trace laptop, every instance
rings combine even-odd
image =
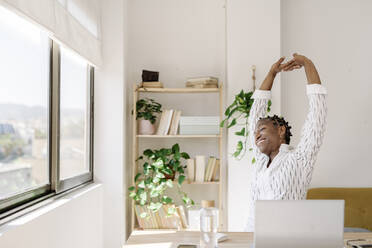
[[[344,200],[267,200],[263,201],[256,201],[255,218],[254,248],[300,248],[340,248],[344,247],[343,235],[344,231]]]

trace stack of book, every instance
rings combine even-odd
[[[218,78],[214,77],[200,77],[198,78],[191,78],[187,79],[186,83],[186,87],[195,88],[218,88]]]
[[[141,85],[141,87],[146,88],[163,88],[163,83],[159,82],[142,82]]]
[[[199,155],[192,159],[188,159],[187,162],[187,166],[188,178],[189,182],[196,182],[200,183],[205,182],[219,181],[220,173],[220,160],[214,157],[213,156],[209,157],[207,164],[205,162],[205,156]]]
[[[220,117],[218,116],[182,116],[180,119],[180,134],[183,135],[215,135],[219,134],[220,130],[219,124],[220,122]]]
[[[181,111],[177,110],[169,109],[171,110],[163,110],[160,119],[156,135],[177,135],[178,131],[179,124],[181,116]]]
[[[187,220],[184,207],[182,206],[177,206],[176,208],[174,205],[164,205],[155,213],[148,209],[148,207],[146,206],[135,205],[135,210],[137,218],[140,228],[145,229],[170,229],[187,228]],[[172,215],[167,215],[169,207],[175,207],[176,209],[176,213]],[[141,213],[147,213],[147,217],[141,217]]]

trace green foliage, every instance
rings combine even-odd
[[[4,160],[8,159],[12,160],[15,157],[20,157],[24,155],[24,151],[26,144],[24,140],[16,135],[12,134],[1,134],[0,137],[0,144],[1,148],[0,153],[0,159]]]
[[[136,109],[137,113],[136,114],[136,119],[138,119],[142,118],[146,120],[148,120],[153,124],[154,124],[156,120],[156,115],[155,117],[154,113],[158,113],[162,112],[161,109],[162,105],[161,104],[156,102],[155,100],[147,98],[143,98],[145,99],[139,99],[136,103]]]
[[[138,204],[142,206],[147,205],[150,210],[154,212],[158,211],[163,204],[175,204],[172,198],[166,195],[166,189],[171,188],[174,186],[172,178],[174,178],[177,183],[178,193],[180,197],[187,206],[193,205],[194,201],[188,197],[186,193],[181,190],[181,186],[185,179],[184,170],[186,167],[185,160],[190,158],[189,154],[185,152],[181,152],[179,144],[175,144],[170,148],[162,148],[158,150],[146,149],[143,153],[137,160],[143,162],[142,166],[143,170],[135,176],[135,185],[128,188],[130,197]],[[168,214],[172,214],[175,212],[169,207]],[[144,214],[143,218],[148,216]]]
[[[235,152],[231,155],[237,159],[241,159],[244,156],[247,149],[248,143],[249,132],[248,123],[249,114],[254,101],[253,97],[252,99],[253,92],[244,92],[242,89],[235,97],[233,103],[227,107],[224,113],[225,117],[220,124],[220,128],[221,127],[227,126],[227,128],[231,128],[237,126],[242,126],[241,130],[234,133],[244,140],[239,140],[236,146]],[[271,106],[271,101],[269,101],[267,111],[270,112]]]

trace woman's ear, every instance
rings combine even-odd
[[[286,130],[285,126],[279,126],[278,131],[279,129],[279,135],[281,139],[285,141],[285,134]]]

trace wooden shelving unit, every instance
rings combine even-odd
[[[219,230],[223,231],[227,229],[226,221],[227,222],[225,207],[226,205],[223,193],[226,186],[225,177],[225,169],[223,149],[223,130],[221,127],[219,135],[137,135],[137,122],[134,114],[133,116],[132,121],[133,131],[132,140],[133,144],[132,165],[133,163],[132,176],[132,185],[134,185],[134,177],[137,173],[138,169],[138,165],[136,159],[139,155],[139,143],[140,139],[214,139],[218,139],[218,155],[220,159],[220,181],[216,182],[189,182],[185,180],[185,184],[195,185],[195,187],[206,185],[214,185],[218,186],[218,203],[216,204],[219,210],[219,217],[220,223]],[[133,86],[133,105],[134,113],[136,113],[136,103],[141,93],[154,93],[158,94],[160,93],[169,94],[167,93],[176,94],[200,93],[205,94],[214,93],[219,94],[219,110],[220,120],[223,120],[223,89],[221,83],[219,88],[146,88],[139,88],[135,83]],[[138,229],[137,228],[136,218],[134,210],[134,203],[132,200],[132,230]]]
[[[135,135],[139,138],[220,138],[223,136],[219,135]]]

